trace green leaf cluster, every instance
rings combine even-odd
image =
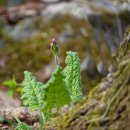
[[[23,122],[19,122],[15,129],[16,130],[31,130],[31,127],[25,123]]]
[[[15,115],[14,117],[15,119],[18,123],[15,129],[16,130],[31,130],[31,127],[27,124],[23,122],[21,122]]]
[[[38,82],[31,72],[25,71],[24,74],[24,80],[22,84],[24,86],[23,88],[22,95],[21,99],[23,100],[23,104],[33,111],[35,110],[39,110],[42,116],[41,118],[42,124],[42,125],[45,123],[43,123],[51,113],[52,108],[56,108],[58,109],[63,106],[70,103],[71,102],[75,102],[79,100],[81,98],[82,94],[82,86],[80,74],[80,60],[77,53],[69,51],[68,53],[67,51],[67,56],[65,61],[66,65],[66,66],[63,71],[62,68],[58,65],[52,74],[52,75],[49,81],[45,84]],[[43,128],[42,126],[41,129]]]

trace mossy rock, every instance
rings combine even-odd
[[[92,90],[90,92],[85,99],[83,99],[73,107],[70,111],[55,118],[53,118],[48,122],[45,125],[45,130],[129,130],[130,128],[130,76],[130,28],[128,28],[123,41],[121,45],[117,51],[115,55],[115,59],[117,59],[118,64],[118,68],[116,72],[111,75],[111,76],[105,78],[103,81]],[[100,87],[101,83],[105,82],[104,81],[108,82],[108,86],[104,86],[105,90],[101,90]],[[111,77],[112,80],[110,80],[110,77]]]

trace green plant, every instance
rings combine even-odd
[[[13,75],[13,78],[9,80],[4,81],[2,84],[3,85],[8,87],[7,94],[7,95],[12,97],[14,94],[14,92],[21,92],[21,85],[17,83],[15,78]]]
[[[21,99],[23,100],[23,104],[28,107],[31,111],[38,110],[40,113],[40,130],[43,130],[44,123],[50,118],[52,108],[56,108],[58,109],[63,106],[72,102],[76,102],[77,101],[81,98],[82,94],[82,86],[80,72],[80,60],[77,53],[75,52],[70,52],[72,51],[67,52],[67,56],[65,61],[67,66],[64,69],[64,70],[59,66],[58,51],[58,47],[57,43],[55,39],[52,39],[51,48],[53,53],[55,57],[56,63],[56,67],[49,81],[45,84],[38,82],[31,72],[25,71],[24,74],[24,80],[22,84],[23,87]],[[16,126],[19,127],[19,126],[20,125]]]
[[[15,118],[18,123],[18,124],[15,129],[16,130],[31,130],[31,127],[26,124],[27,123],[21,122],[16,116]]]
[[[74,102],[78,100],[79,100],[82,95],[82,86],[80,72],[80,60],[77,53],[75,52],[73,52],[69,51],[68,53],[67,51],[67,56],[65,62],[67,66],[64,68],[63,72],[65,76],[65,80],[68,92],[69,92],[70,97],[73,103]]]

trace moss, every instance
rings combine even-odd
[[[36,43],[32,42],[32,39],[26,41],[17,43],[17,41],[12,42],[14,43],[7,44],[5,45],[4,49],[1,50],[0,55],[2,57],[6,57],[6,65],[3,69],[3,74],[0,74],[4,76],[2,77],[8,76],[12,76],[12,74],[15,74],[18,80],[21,80],[21,78],[23,70],[37,71],[38,70],[46,64],[49,64],[50,58],[50,53],[47,51],[43,51],[45,46],[48,42],[49,41],[37,39]],[[47,54],[48,56],[48,57],[46,56]],[[11,45],[13,44],[13,46]]]

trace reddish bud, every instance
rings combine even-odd
[[[58,52],[58,47],[57,42],[55,38],[52,38],[52,41],[50,45],[51,45],[51,49],[55,57],[56,64],[59,65]]]
[[[56,39],[54,38],[52,38],[52,43],[56,45],[57,43]]]

